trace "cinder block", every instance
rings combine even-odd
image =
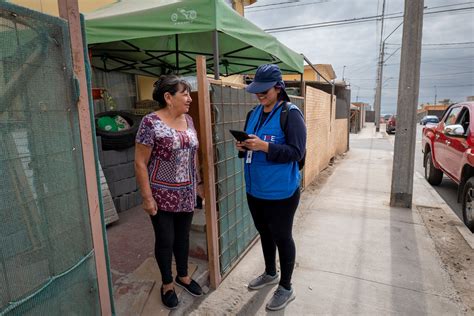
[[[130,178],[135,176],[135,172],[134,163],[133,161],[118,166],[119,171],[119,175],[122,179],[125,178]]]
[[[131,200],[132,206],[130,207],[134,207],[140,205],[141,205],[142,201],[141,198],[141,194],[138,190],[136,191],[131,193]]]
[[[120,196],[128,192],[129,192],[129,184],[128,179],[124,179],[122,180],[121,180],[114,182],[114,188],[113,193],[112,193],[114,197],[116,196]]]
[[[117,211],[120,211],[120,198],[118,197],[114,198],[113,197],[113,202]]]
[[[123,179],[130,178],[135,176],[134,163],[135,162],[128,162],[128,163],[111,166],[103,169],[105,177],[106,177],[107,181],[111,182],[115,182]]]
[[[126,195],[123,195],[116,197],[113,199],[116,210],[120,212],[128,209],[127,205],[128,201],[128,197]]]
[[[130,178],[130,183],[131,191],[137,191],[138,187],[137,182],[135,177],[131,177],[133,178]]]
[[[108,182],[108,185],[111,196],[114,198],[117,196],[115,188],[115,182]]]
[[[127,160],[129,162],[134,162],[135,160],[135,146],[134,146],[132,147],[131,147],[127,149],[126,148]]]
[[[124,163],[128,162],[127,161],[127,154],[126,150],[119,150],[121,151],[113,150],[109,150],[107,151],[103,151],[103,163],[102,167],[104,168]]]
[[[113,183],[113,189],[111,189],[112,196],[117,197],[115,196],[120,196],[124,194],[132,192],[137,190],[137,186],[135,177],[124,179],[114,182]]]
[[[120,203],[121,211],[124,211],[130,208],[128,206],[129,204],[129,196],[126,194],[125,194],[120,197]]]
[[[97,148],[99,152],[102,151],[102,145],[101,136],[96,136],[96,140]]]

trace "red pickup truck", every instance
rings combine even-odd
[[[464,223],[474,232],[474,102],[464,102],[451,105],[445,112],[440,122],[436,125],[428,125],[423,128],[422,148],[424,155],[425,178],[431,185],[438,185],[442,182],[443,174],[446,175],[458,184],[458,202],[462,202],[463,215]]]

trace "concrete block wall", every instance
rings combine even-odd
[[[99,157],[103,170],[114,203],[116,208],[119,212],[126,210],[141,204],[141,197],[135,177],[134,164],[134,154],[135,148],[131,147],[123,150],[111,150],[103,151],[99,145]]]

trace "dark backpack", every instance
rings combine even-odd
[[[288,123],[288,114],[291,109],[290,110],[290,105],[286,102],[285,101],[282,105],[283,108],[282,108],[280,116],[280,126],[283,131],[285,131]],[[305,164],[305,161],[306,151],[302,158],[298,161],[298,164],[299,170],[302,170]],[[244,131],[246,129],[248,120],[251,114],[256,107],[254,107],[247,115],[244,127]]]

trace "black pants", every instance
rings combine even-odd
[[[290,198],[279,200],[273,200],[259,199],[247,193],[247,198],[250,211],[257,229],[261,237],[261,242],[265,263],[266,273],[272,275],[276,274],[276,250],[278,247],[280,262],[281,274],[280,285],[288,289],[291,288],[291,279],[295,263],[296,249],[292,234],[293,219],[300,199],[300,190],[299,187]]]
[[[189,234],[194,212],[178,212],[176,213],[159,210],[155,216],[151,216],[151,219],[155,234],[155,255],[162,277],[163,284],[168,284],[173,282],[172,269],[172,254],[174,253],[176,263],[177,271],[179,277],[184,277],[188,275]]]

